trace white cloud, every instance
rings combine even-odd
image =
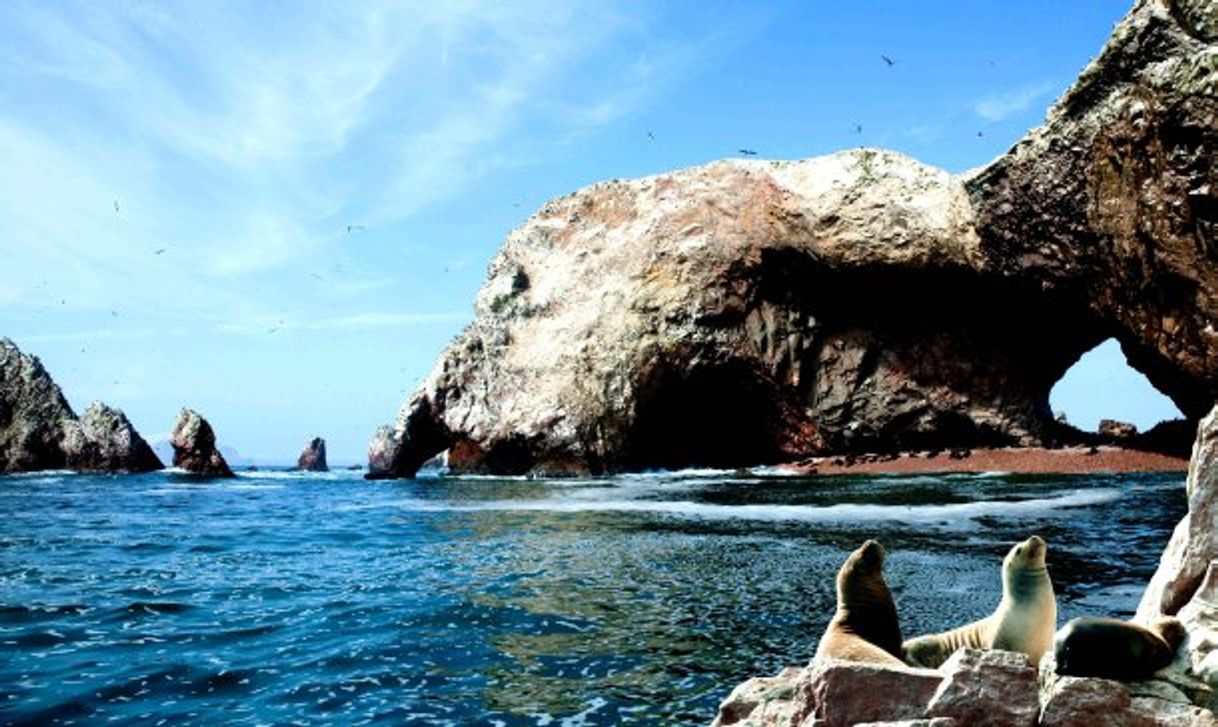
[[[982,119],[992,122],[1001,121],[1019,113],[1029,110],[1035,102],[1047,96],[1054,90],[1055,86],[1050,83],[1034,84],[1003,93],[990,95],[976,102],[973,107],[974,113]]]
[[[320,268],[320,260],[345,258],[358,269],[362,252],[341,251],[346,224],[388,227],[459,194],[491,170],[553,154],[554,142],[613,122],[642,104],[666,81],[657,68],[682,68],[680,47],[641,52],[648,10],[589,0],[566,3],[532,0],[506,5],[488,0],[417,4],[372,1],[358,4],[307,3],[288,13],[278,6],[243,3],[89,4],[70,8],[34,2],[0,4],[0,154],[7,168],[0,178],[0,249],[15,279],[50,277],[70,305],[106,309],[122,303],[164,313],[205,311],[217,317],[246,318],[283,306],[267,302],[265,279],[276,270]],[[22,285],[20,302],[46,304]]]

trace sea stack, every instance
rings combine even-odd
[[[297,469],[310,472],[328,472],[325,440],[320,437],[314,437],[306,446],[298,458]]]
[[[184,408],[180,413],[171,436],[171,443],[174,449],[174,465],[191,473],[205,477],[218,478],[230,478],[235,476],[215,445],[215,435],[209,423],[195,411]]]
[[[142,472],[160,469],[164,466],[122,412],[100,403],[91,405],[83,418],[78,419],[63,394],[37,357],[22,353],[10,339],[0,337],[0,473],[13,473],[66,468],[86,472]]]
[[[83,418],[65,424],[64,448],[67,468],[78,471],[111,471],[144,472],[162,469],[163,465],[148,443],[140,436],[123,412],[99,402],[94,402],[86,410]]]

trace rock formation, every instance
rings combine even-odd
[[[1136,426],[1130,423],[1111,419],[1101,419],[1098,424],[1097,429],[1097,433],[1100,439],[1106,441],[1114,443],[1122,443],[1127,442],[1135,438],[1138,434],[1138,430]]]
[[[1159,566],[1138,607],[1137,619],[1147,623],[1161,615],[1176,616],[1185,624],[1188,634],[1177,663],[1218,689],[1218,407],[1200,423],[1186,487],[1189,505],[1188,512],[1175,529]]]
[[[976,213],[983,267],[1007,278],[1038,281],[1046,293],[1062,295],[1072,309],[1085,308],[1096,320],[1095,336],[1117,338],[1128,360],[1194,421],[1206,413],[1218,397],[1218,167],[1218,6],[1211,0],[1140,0],[1115,29],[1104,49],[1049,112],[1046,122],[991,165],[964,180]]]
[[[1218,55],[1214,47],[1215,5],[1203,0],[1141,0],[1117,28],[1104,51],[1049,113],[1047,121],[992,165],[959,178],[894,153],[866,148],[799,162],[728,161],[638,180],[600,183],[550,202],[507,237],[478,296],[475,321],[443,352],[430,375],[370,446],[369,476],[412,476],[424,460],[445,449],[451,471],[579,473],[690,465],[728,466],[794,459],[814,453],[1053,443],[1063,434],[1047,407],[1049,390],[1080,355],[1109,337],[1117,337],[1130,361],[1195,420],[1218,395],[1218,185],[1213,164],[1218,133]]]
[[[36,357],[22,353],[10,339],[0,337],[0,473],[61,469],[95,472],[141,472],[161,469],[163,465],[122,412],[99,403],[92,404],[81,419],[77,418],[62,392]]]
[[[64,426],[65,435],[63,442],[67,468],[79,471],[113,471],[142,472],[163,469],[163,464],[148,444],[136,431],[123,412],[95,401],[87,408],[83,417],[77,421],[67,421]]]
[[[327,472],[326,448],[324,439],[316,436],[306,446],[298,458],[297,469],[312,472]]]
[[[174,466],[203,477],[221,478],[236,477],[215,445],[215,435],[209,423],[200,415],[192,410],[183,408],[171,433],[171,443],[174,449]]]

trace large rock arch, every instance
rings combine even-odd
[[[726,161],[638,180],[601,183],[551,201],[511,234],[493,261],[477,300],[475,321],[444,351],[430,376],[401,409],[395,425],[379,430],[370,449],[370,476],[411,476],[427,458],[447,448],[450,466],[462,471],[564,473],[599,472],[669,465],[777,461],[831,450],[1050,443],[1058,434],[1047,407],[1050,388],[1081,354],[1109,336],[1119,339],[1131,363],[1194,418],[1208,410],[1218,393],[1218,227],[1213,151],[1218,135],[1218,21],[1211,3],[1144,0],[1118,26],[1107,46],[1037,129],[988,167],[960,178],[895,153],[865,148],[798,162]]]

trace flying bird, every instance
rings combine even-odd
[[[355,232],[363,232],[367,228],[363,225],[347,225],[346,228],[347,233],[351,234]]]
[[[164,253],[165,252],[165,248],[159,248],[154,251],[154,255],[160,255]]]
[[[862,125],[858,123],[854,123],[854,132],[857,134],[861,134],[863,129]]]
[[[654,141],[655,137],[651,131],[648,131],[647,134],[648,139]]]
[[[747,156],[757,156],[756,150],[740,148],[742,149],[738,149],[738,153]]]
[[[895,65],[895,61],[887,56],[885,55],[880,55],[881,59],[890,67]]]

